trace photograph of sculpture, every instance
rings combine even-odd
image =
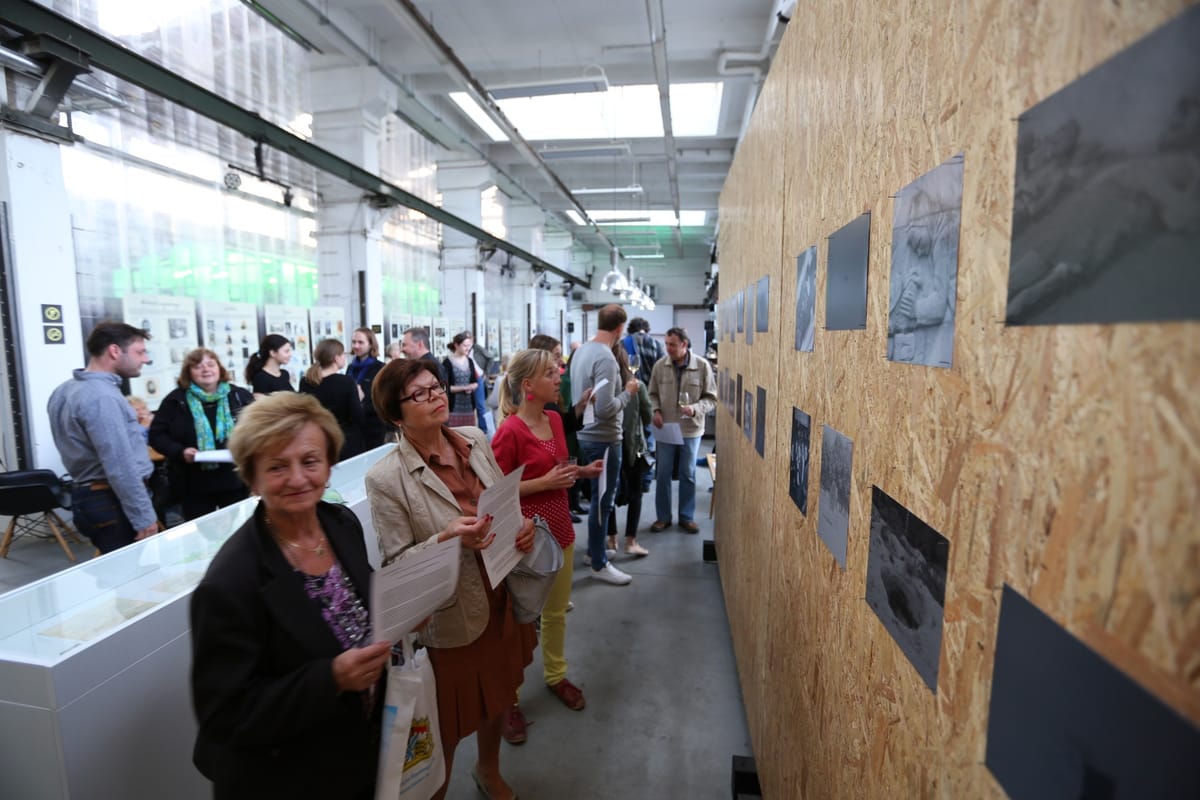
[[[866,600],[931,691],[936,692],[943,624],[945,591],[949,546],[948,540],[879,488],[873,485]]]
[[[790,459],[789,495],[802,514],[807,516],[808,508],[808,498],[811,416],[797,408],[793,408]]]
[[[796,323],[795,332],[795,351],[812,352],[814,348],[815,328],[816,254],[816,245],[810,247],[797,257]]]
[[[762,387],[757,387],[757,398],[755,408],[756,417],[754,442],[756,451],[760,457],[764,456],[765,446],[766,414],[767,410],[766,403],[766,390]]]
[[[1200,797],[1200,730],[1070,633],[1007,584],[1001,598],[987,732],[985,763],[1010,798],[1193,798]]]
[[[743,431],[747,439],[753,441],[754,413],[754,395],[747,389],[744,393],[741,422]]]
[[[852,440],[828,425],[824,425],[821,450],[820,486],[818,496],[818,535],[832,553],[842,570],[846,567],[853,445]]]
[[[1200,319],[1200,153],[1200,6],[1195,6],[1026,111],[1019,117],[1006,323],[1012,325],[1035,325]]]
[[[770,280],[769,276],[764,276],[756,283],[756,293],[755,330],[759,332],[767,332],[769,320],[769,284]]]
[[[898,192],[894,202],[888,324],[887,358],[892,361],[948,368],[952,365],[962,193],[963,157],[959,154],[919,178]]]
[[[856,330],[866,328],[866,307],[871,215],[868,211],[829,236],[826,296],[826,330]]]

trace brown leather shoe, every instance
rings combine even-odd
[[[513,705],[508,710],[505,717],[502,734],[505,741],[514,745],[519,745],[525,743],[527,738],[527,721],[521,709],[517,705]]]
[[[679,523],[681,529],[690,534],[696,534],[700,531],[698,524],[692,521],[683,521]]]
[[[670,522],[656,521],[650,526],[649,530],[652,532],[661,532],[666,529],[670,526]]]

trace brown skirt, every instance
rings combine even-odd
[[[440,730],[443,747],[451,751],[461,739],[474,733],[483,721],[496,718],[516,702],[516,693],[523,681],[524,669],[531,661],[538,640],[533,624],[516,624],[506,585],[492,589],[481,559],[477,552],[476,561],[488,596],[490,613],[487,627],[476,640],[465,646],[450,648],[428,648],[436,679]]]

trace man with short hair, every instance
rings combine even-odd
[[[716,406],[717,398],[712,367],[706,360],[690,351],[690,339],[684,329],[674,326],[666,334],[666,356],[654,366],[649,388],[654,427],[660,430],[665,422],[679,422],[684,445],[666,444],[658,437],[656,460],[657,467],[656,520],[649,529],[654,532],[665,530],[671,523],[671,494],[672,470],[675,460],[679,458],[679,526],[688,533],[697,533],[700,527],[694,522],[695,500],[695,466],[706,417]]]
[[[650,325],[646,319],[638,317],[631,320],[627,326],[628,334],[624,340],[625,347],[630,356],[630,365],[637,375],[640,381],[648,385],[651,378],[654,365],[666,355],[662,343],[650,336]]]
[[[413,359],[427,358],[436,361],[436,357],[430,351],[430,341],[428,331],[423,327],[413,327],[404,331],[400,347],[402,352],[406,358]]]
[[[634,379],[621,386],[619,365],[612,352],[613,345],[620,340],[626,321],[626,313],[620,305],[610,304],[599,310],[597,334],[574,353],[570,362],[572,404],[578,404],[587,390],[593,390],[589,403],[591,410],[585,414],[585,426],[577,432],[581,466],[607,457],[605,491],[601,497],[599,477],[591,479],[592,497],[588,513],[588,552],[594,578],[615,585],[626,585],[633,579],[608,561],[605,544],[610,516],[613,511],[622,458],[622,420],[625,406],[638,390],[638,382]]]
[[[57,449],[75,484],[71,493],[74,524],[104,554],[156,533],[160,529],[146,481],[153,471],[144,434],[135,412],[121,392],[122,379],[138,377],[143,366],[150,362],[145,343],[151,336],[144,330],[120,322],[101,322],[91,331],[86,344],[90,359],[86,368],[74,370],[72,378],[55,389],[48,402],[51,431]]]

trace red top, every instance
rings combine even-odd
[[[523,481],[541,477],[554,469],[559,459],[569,457],[561,416],[555,412],[547,411],[553,437],[548,440],[539,439],[519,416],[514,414],[505,419],[494,436],[492,446],[497,463],[506,475],[524,463]],[[545,520],[551,533],[564,549],[574,542],[575,534],[570,515],[567,489],[553,489],[520,497],[522,513],[528,518],[538,514]]]

